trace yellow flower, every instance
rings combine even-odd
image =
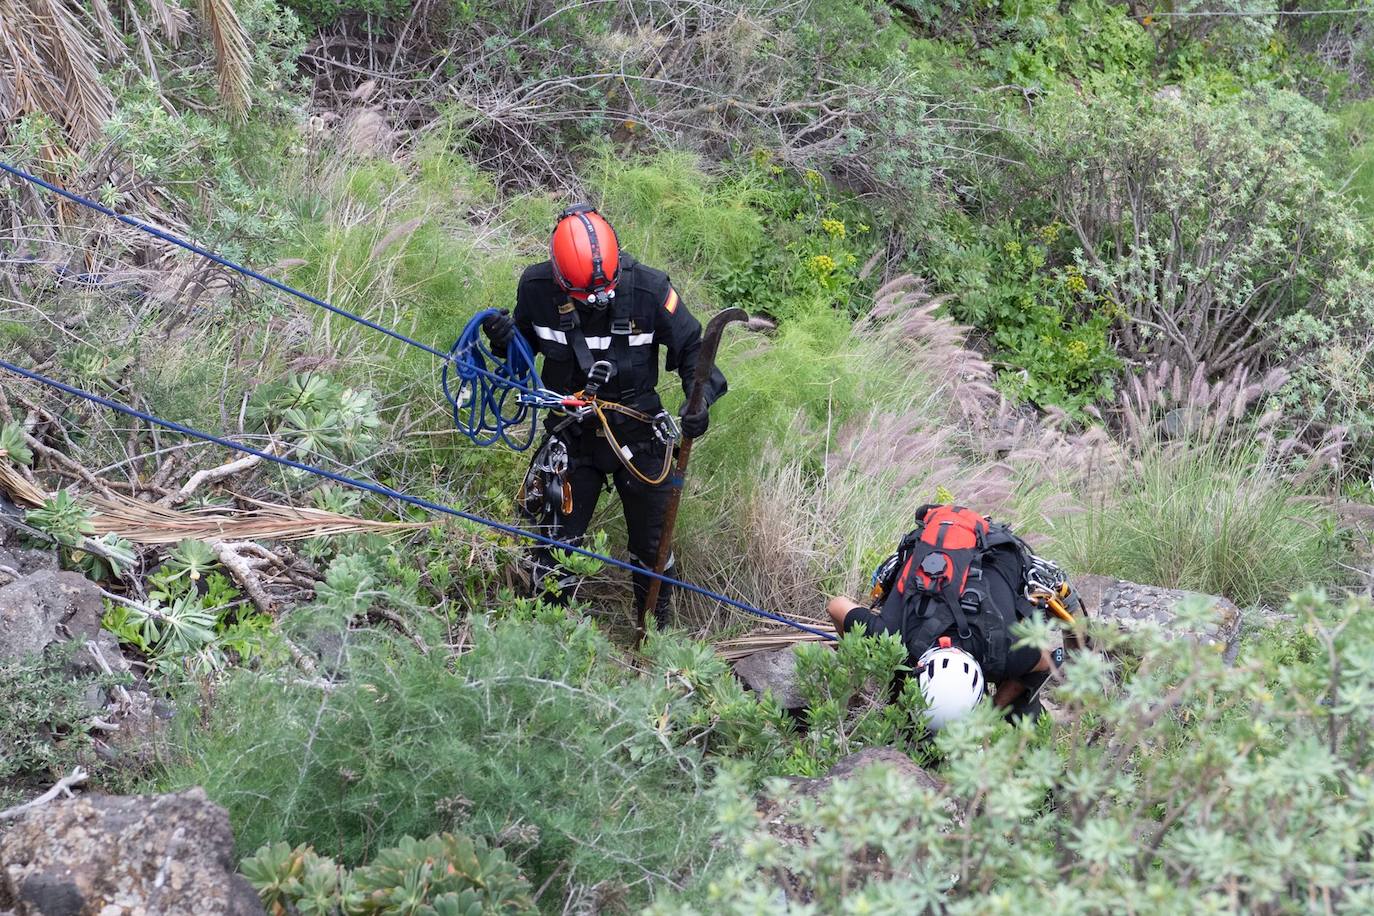
[[[1068,353],[1075,361],[1082,361],[1086,359],[1089,353],[1089,347],[1087,343],[1081,340],[1073,340],[1067,346]]]
[[[846,238],[846,224],[841,220],[826,218],[821,220],[821,227],[827,234],[833,237]]]
[[[803,174],[803,179],[806,184],[813,186],[819,186],[822,182],[822,177],[819,172],[814,169],[809,169]]]
[[[938,485],[935,494],[935,502],[943,504],[948,503],[953,503],[955,500],[955,495],[943,485]]]
[[[822,276],[831,274],[836,270],[837,265],[833,258],[828,255],[815,255],[808,259],[807,264],[811,271],[816,274]]]

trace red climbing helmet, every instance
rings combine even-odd
[[[556,282],[573,300],[603,307],[614,297],[620,267],[618,242],[612,226],[589,204],[577,204],[561,213],[553,231],[550,243],[550,257]]]

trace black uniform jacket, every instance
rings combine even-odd
[[[652,415],[662,409],[656,389],[659,370],[659,346],[667,351],[666,369],[678,371],[685,395],[690,396],[695,377],[703,327],[680,300],[666,273],[646,266],[621,252],[621,272],[614,299],[604,308],[575,303],[555,284],[551,263],[546,261],[528,267],[520,279],[513,318],[517,329],[534,351],[545,357],[540,373],[545,388],[568,395],[583,388],[593,361],[608,360],[616,367],[614,376],[599,392],[603,399],[617,401]],[[714,370],[705,391],[708,405],[725,393],[728,384],[719,370]]]

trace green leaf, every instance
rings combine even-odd
[[[32,463],[33,455],[26,443],[22,427],[15,423],[8,423],[0,427],[0,459],[7,459],[23,466],[28,466]]]

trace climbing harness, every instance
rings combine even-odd
[[[527,450],[535,441],[539,410],[559,411],[577,422],[594,415],[600,423],[601,432],[623,465],[635,478],[651,487],[662,483],[671,472],[672,448],[681,435],[673,418],[664,410],[653,416],[613,401],[598,398],[597,391],[615,375],[614,365],[604,359],[594,364],[583,390],[567,396],[544,388],[535,368],[535,356],[524,337],[517,332],[508,343],[505,359],[490,351],[480,330],[484,320],[499,311],[487,308],[470,319],[449,352],[440,380],[457,429],[480,447],[500,442],[517,451]],[[634,462],[634,452],[615,435],[609,416],[613,412],[648,425],[655,438],[665,445],[663,466],[653,476],[640,470]],[[528,432],[523,438],[511,432],[528,424]]]

